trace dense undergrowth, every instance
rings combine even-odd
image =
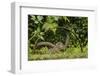
[[[88,57],[88,53],[86,52],[88,52],[87,49],[87,48],[82,49],[85,51],[81,52],[80,49],[81,48],[69,48],[64,50],[66,51],[61,51],[54,53],[56,52],[51,52],[47,50],[49,49],[45,47],[39,50],[34,50],[37,52],[30,51],[28,55],[28,60],[31,60],[29,61],[34,60],[46,60],[51,59],[49,60],[54,59],[70,59],[83,58],[87,58]]]

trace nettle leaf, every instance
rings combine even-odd
[[[54,32],[54,34],[58,26],[58,24],[54,23],[46,23],[44,24],[42,29],[46,30],[45,31],[45,32],[49,30]]]
[[[31,16],[31,19],[34,20],[36,19],[35,16]]]
[[[32,34],[30,40],[34,39],[35,38],[44,40],[44,37],[43,39],[44,32],[41,32],[40,27],[38,27]]]
[[[48,16],[47,19],[48,24],[49,23],[53,23],[55,20],[53,16]]]
[[[56,16],[54,17],[55,21],[58,21],[59,17],[60,16]]]
[[[65,22],[69,22],[71,21],[67,18],[69,17],[63,16],[59,17],[59,19],[61,19],[62,21],[62,18]]]
[[[38,21],[41,21],[43,18],[43,16],[37,16]]]
[[[44,35],[44,32],[40,32],[40,35]]]
[[[71,22],[70,21],[66,16],[63,16],[65,21]]]
[[[44,37],[40,36],[40,39],[43,40],[44,40]]]
[[[35,19],[35,24],[36,24],[40,23],[36,20]]]
[[[45,29],[45,32],[49,30],[50,24],[48,23],[44,23],[44,24],[42,28],[44,31]]]

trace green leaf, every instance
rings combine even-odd
[[[37,16],[38,21],[41,21],[43,18],[43,16]]]
[[[32,18],[30,19],[35,20],[36,19],[34,15],[30,17]]]
[[[40,35],[40,39],[44,40],[45,39],[41,36]]]
[[[65,16],[63,16],[63,19],[66,21],[70,22],[70,20]]]
[[[44,24],[42,29],[46,30],[45,31],[45,32],[49,30],[54,32],[54,34],[58,26],[58,24],[54,23],[46,23]]]
[[[36,20],[35,19],[35,24],[36,24],[40,23]]]

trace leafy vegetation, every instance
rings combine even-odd
[[[62,16],[50,16],[34,15],[28,15],[28,60],[40,60],[55,59],[72,58],[86,58],[88,57],[88,53],[87,49],[88,51],[87,45],[88,47],[88,18],[86,17],[78,17]]]

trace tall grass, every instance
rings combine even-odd
[[[28,59],[29,61],[34,60],[43,60],[56,59],[70,59],[83,58],[88,58],[88,49],[85,47],[83,50],[83,52],[81,52],[80,48],[68,48],[65,50],[57,52],[53,53],[55,52],[50,52],[48,48],[44,47],[45,48],[41,48],[39,51],[38,49],[33,52],[31,49],[31,52],[27,52],[30,53],[28,55]]]

